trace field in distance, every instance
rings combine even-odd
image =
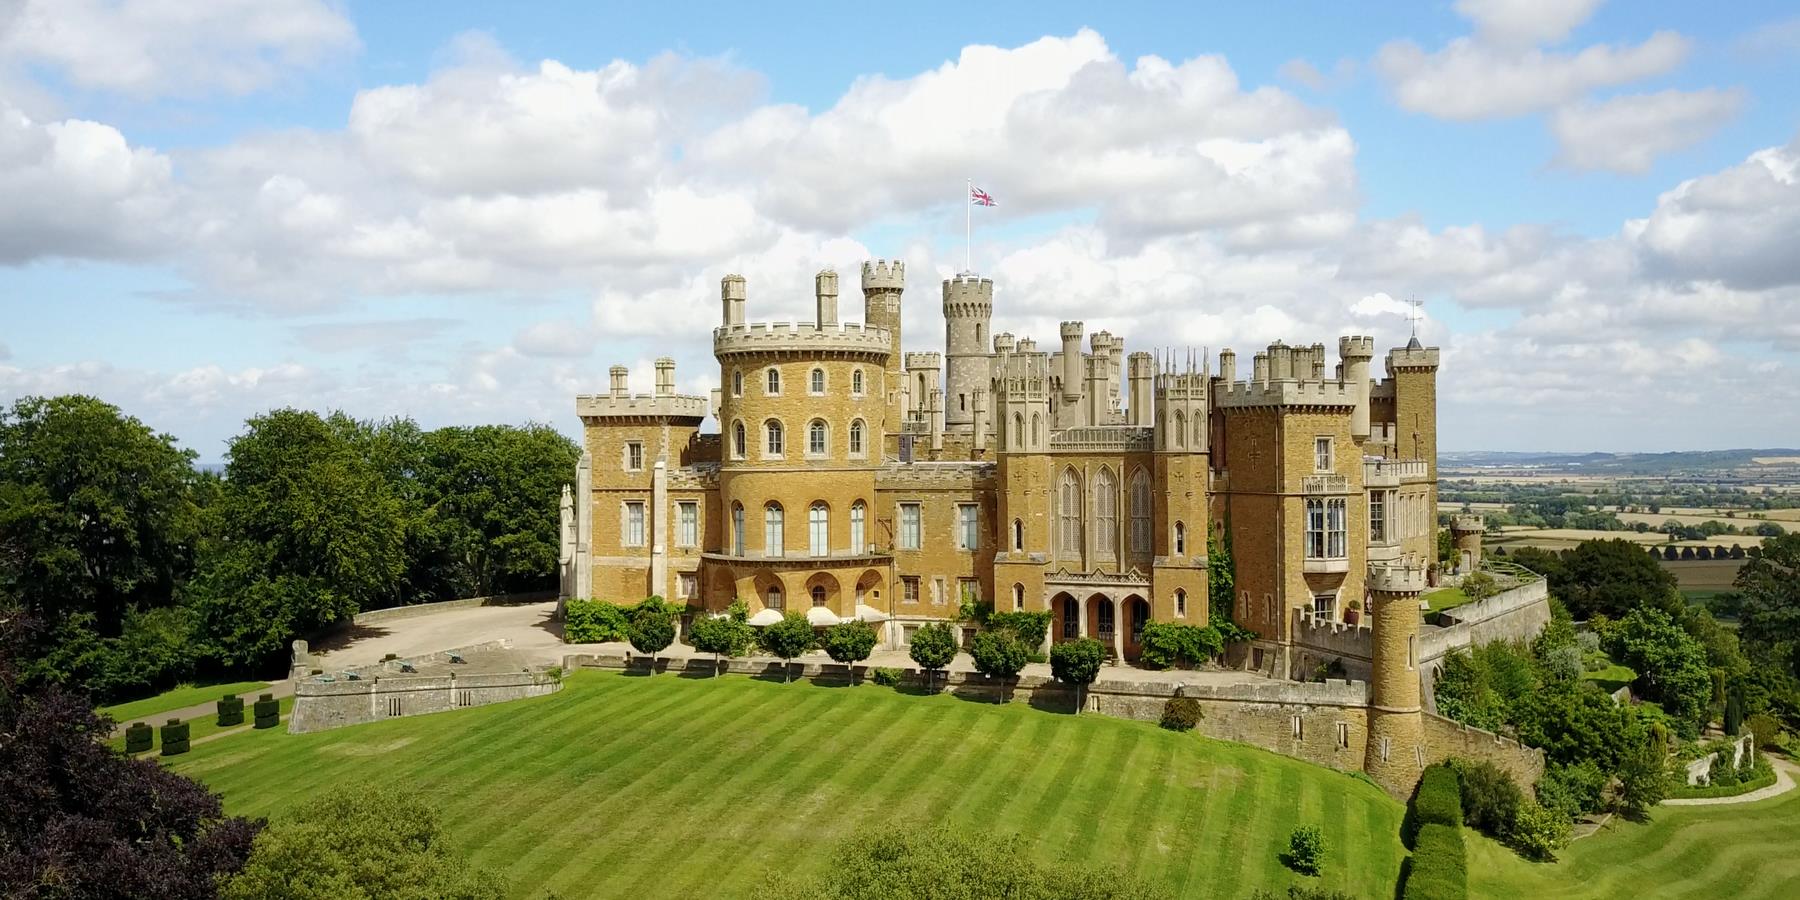
[[[987,833],[1022,832],[1045,860],[1073,860],[1127,867],[1182,897],[1245,897],[1261,886],[1280,891],[1299,880],[1276,859],[1296,823],[1319,824],[1329,847],[1321,884],[1363,897],[1392,897],[1404,852],[1397,835],[1404,809],[1377,788],[1348,775],[1245,746],[1096,715],[1075,716],[1028,707],[903,693],[882,686],[834,687],[774,683],[734,676],[713,679],[579,672],[551,697],[302,735],[253,730],[196,746],[173,767],[219,790],[233,814],[273,815],[332,786],[360,781],[407,786],[439,805],[451,837],[474,862],[506,873],[517,896],[736,896],[750,895],[771,868],[802,873],[823,864],[835,844],[865,824],[946,822]]]

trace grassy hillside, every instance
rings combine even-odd
[[[200,686],[182,686],[145,699],[99,708],[100,712],[123,724],[152,717],[156,714],[214,702],[228,694],[240,694],[270,687],[268,682],[247,681]],[[160,718],[150,724],[161,724]]]
[[[1742,898],[1776,898],[1800,896],[1800,856],[1793,852],[1795,835],[1800,834],[1800,790],[1754,804],[1657,808],[1648,824],[1620,822],[1598,835],[1574,842],[1554,865],[1528,863],[1497,843],[1467,831],[1471,897],[1548,899],[1553,898],[1669,897]]]
[[[334,785],[362,781],[410,785],[442,807],[453,837],[480,864],[506,872],[520,897],[548,888],[564,896],[746,896],[770,867],[808,869],[862,822],[947,822],[993,832],[1024,832],[1046,859],[1081,859],[1127,866],[1187,897],[1237,897],[1297,881],[1276,860],[1294,823],[1318,823],[1330,849],[1320,883],[1366,897],[1391,897],[1404,851],[1397,837],[1402,808],[1373,786],[1343,774],[1243,746],[1164,731],[1148,724],[897,692],[874,685],[835,688],[728,677],[710,680],[578,672],[552,697],[297,736],[275,731],[237,733],[197,747],[174,766],[220,790],[231,813],[270,815]]]

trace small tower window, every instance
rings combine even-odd
[[[743,374],[741,370],[734,370],[732,380],[732,393],[733,397],[743,397],[743,384],[744,386]]]
[[[1023,531],[1022,520],[1015,518],[1012,524],[1012,531],[1013,535],[1012,548],[1015,551],[1022,551],[1023,547]]]
[[[814,395],[822,395],[825,391],[825,371],[821,368],[814,368],[810,374],[810,393]]]
[[[742,421],[734,422],[733,439],[734,458],[742,459],[746,456],[747,446],[746,429]]]
[[[1186,554],[1185,539],[1185,527],[1184,523],[1178,521],[1175,525],[1174,537],[1175,549],[1175,555],[1182,556]]]
[[[772,502],[765,507],[765,555],[772,558],[781,558],[784,554],[783,530],[784,526],[784,509],[777,503]]]
[[[1187,613],[1187,597],[1184,589],[1177,589],[1174,596],[1175,614],[1178,617],[1186,617]]]
[[[1025,446],[1025,430],[1024,419],[1022,414],[1015,413],[1013,427],[1013,445],[1012,449],[1023,449]]]
[[[780,456],[783,452],[784,443],[783,438],[783,429],[781,423],[776,420],[771,420],[766,423],[766,454],[772,456]]]
[[[771,366],[766,373],[766,393],[770,395],[780,395],[781,380],[779,370]]]
[[[1013,588],[1014,611],[1023,611],[1025,590],[1024,585],[1016,583]]]
[[[849,431],[848,442],[849,453],[853,456],[861,456],[864,452],[864,424],[861,419],[852,420]]]
[[[851,380],[851,387],[853,395],[860,396],[864,393],[864,377],[863,372],[860,368],[852,371]]]
[[[807,452],[812,455],[824,455],[827,450],[827,427],[823,421],[815,419],[809,424],[808,433],[808,445]]]

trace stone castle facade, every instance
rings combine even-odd
[[[829,270],[816,276],[814,322],[751,323],[745,279],[723,278],[721,323],[711,335],[721,387],[710,397],[676,394],[672,360],[658,360],[654,393],[632,395],[622,366],[612,367],[610,392],[576,398],[585,444],[575,492],[566,503],[565,595],[630,603],[653,593],[714,612],[742,598],[760,623],[797,609],[823,625],[854,617],[885,623],[887,645],[902,648],[919,623],[956,619],[964,599],[987,600],[1000,610],[1051,610],[1051,640],[1096,636],[1121,660],[1135,659],[1146,622],[1208,623],[1208,546],[1229,540],[1236,584],[1233,619],[1258,634],[1238,662],[1277,677],[1306,676],[1296,637],[1326,622],[1417,619],[1416,607],[1380,615],[1423,588],[1435,553],[1437,349],[1413,343],[1384,354],[1385,378],[1372,377],[1376,348],[1368,336],[1343,336],[1331,361],[1324,345],[1270,344],[1242,373],[1230,349],[1211,361],[1192,351],[1176,357],[1126,352],[1123,338],[1064,321],[1054,347],[992,329],[993,282],[967,273],[943,281],[944,352],[903,352],[901,326],[904,265],[872,260],[862,266],[863,323],[839,321],[839,277]],[[1395,626],[1376,640],[1402,643],[1417,641]],[[716,415],[717,433],[701,430]]]

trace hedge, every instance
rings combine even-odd
[[[189,725],[176,718],[171,718],[160,729],[160,734],[162,747],[161,756],[179,755],[189,751]]]
[[[1403,893],[1404,900],[1464,900],[1467,896],[1467,875],[1465,853],[1460,826],[1434,823],[1422,823],[1417,836]]]
[[[609,602],[592,600],[569,600],[565,606],[564,619],[564,640],[568,643],[596,643],[628,640],[628,621],[626,608]]]
[[[1463,823],[1460,782],[1457,773],[1445,765],[1434,765],[1425,769],[1414,800],[1415,821],[1419,826],[1434,824],[1458,827]]]
[[[216,702],[216,724],[221,727],[233,726],[242,724],[244,720],[242,699],[234,695],[227,695]]]
[[[253,708],[254,716],[254,728],[259,729],[265,729],[275,727],[279,722],[279,702],[273,698],[272,694],[265,693],[260,695]]]
[[[132,724],[126,729],[125,736],[126,740],[125,747],[127,753],[138,753],[150,750],[153,743],[154,729],[146,723],[141,721]]]

